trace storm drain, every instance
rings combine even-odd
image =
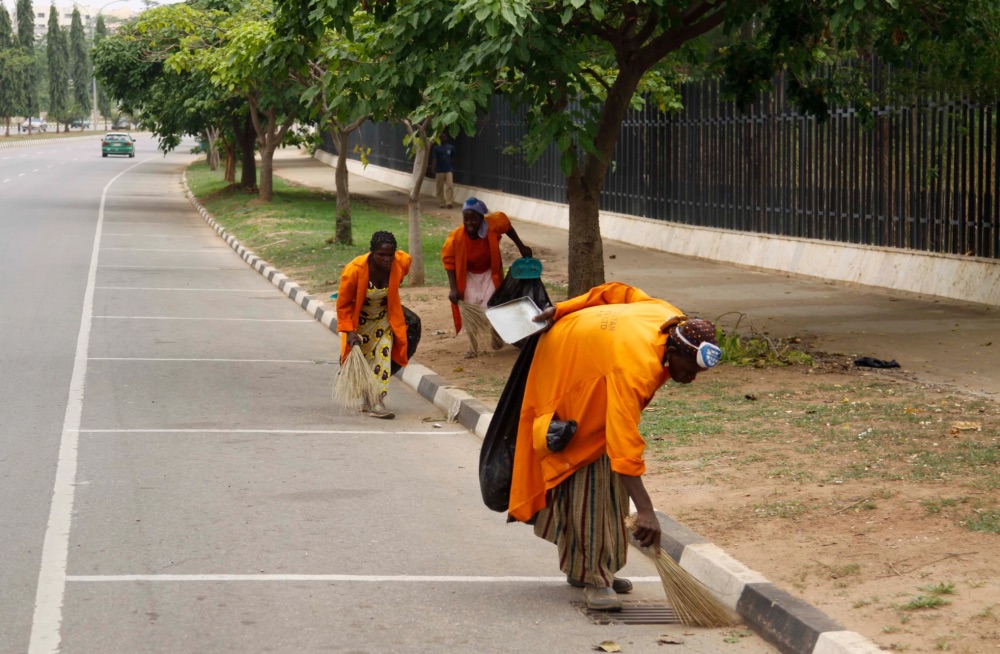
[[[629,601],[625,600],[621,611],[615,611],[593,610],[586,607],[585,603],[579,602],[574,603],[581,612],[596,624],[604,625],[615,624],[645,624],[649,625],[662,624],[681,624],[674,610],[667,602],[637,601]]]

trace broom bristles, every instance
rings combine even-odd
[[[707,588],[683,568],[663,549],[657,545],[650,547],[642,547],[632,534],[633,524],[626,522],[631,544],[654,560],[667,598],[682,624],[686,626],[719,628],[738,625],[740,621],[731,609],[725,605]]]
[[[333,392],[333,400],[344,408],[355,408],[359,406],[372,407],[382,399],[381,391],[374,378],[374,374],[360,347],[354,346],[351,350],[343,363],[334,383]]]
[[[478,352],[486,350],[492,344],[493,336],[493,327],[483,309],[479,306],[459,301],[458,306],[463,328],[467,334],[473,349]]]

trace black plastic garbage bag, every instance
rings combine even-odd
[[[523,279],[514,278],[512,269],[507,272],[504,280],[500,286],[494,293],[487,304],[491,307],[524,297],[530,297],[539,309],[544,309],[552,305],[543,282],[540,278]]]
[[[543,310],[552,305],[542,280],[538,277],[527,279],[513,277],[513,266],[508,272],[500,287],[496,290],[488,302],[490,308],[523,297],[528,297],[532,299],[537,307]],[[511,344],[516,347],[523,348],[526,338]]]
[[[487,507],[498,512],[504,512],[508,510],[518,426],[527,379],[540,335],[536,334],[525,339],[521,351],[512,369],[484,439],[480,455],[479,474],[482,497]]]
[[[894,360],[888,361],[882,360],[872,357],[861,357],[854,361],[854,366],[877,368],[901,368],[900,364]]]
[[[402,309],[407,330],[407,357],[412,358],[415,353],[421,338],[422,330],[421,320],[417,314],[405,306]],[[391,363],[391,374],[395,375],[402,367],[393,360]]]

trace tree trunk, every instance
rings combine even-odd
[[[347,160],[348,132],[338,128],[334,133],[337,151],[337,163],[335,171],[335,182],[337,195],[335,238],[336,243],[349,245],[353,244],[352,235],[351,210],[349,188],[349,178],[347,166]]]
[[[584,184],[579,175],[571,175],[567,180],[567,190],[569,209],[568,268],[569,282],[568,295],[572,297],[585,293],[592,288],[605,282],[603,259],[603,244],[600,232],[599,215],[599,204],[600,190],[588,189]]]
[[[224,181],[231,183],[235,183],[236,157],[236,143],[227,140],[225,144],[226,158],[226,164],[224,176]]]
[[[428,141],[426,133],[426,124],[415,127],[413,142],[416,148],[408,202],[408,221],[409,253],[412,259],[410,273],[410,282],[412,286],[423,286],[425,282],[425,272],[422,245],[421,226],[421,212],[420,199],[422,184],[425,178],[429,154]]]
[[[261,150],[260,177],[260,183],[258,193],[259,199],[265,202],[271,202],[273,198],[273,155],[275,148],[272,144]]]
[[[241,172],[240,187],[249,192],[257,191],[257,179],[255,153],[256,139],[252,120],[248,112],[243,120],[236,116],[232,117],[234,135],[239,149],[242,168]]]
[[[208,150],[206,154],[208,163],[210,170],[215,171],[218,169],[219,159],[217,146],[218,128],[214,127],[208,127],[205,131],[205,139],[208,146]]]
[[[600,232],[599,215],[600,199],[606,176],[629,104],[644,71],[637,67],[621,70],[608,94],[602,110],[595,141],[598,154],[587,152],[582,161],[567,178],[567,199],[569,206],[568,272],[570,297],[585,293],[592,288],[605,282],[602,237]]]
[[[258,102],[254,96],[249,96],[248,100],[250,104],[250,115],[261,154],[261,168],[259,198],[265,202],[271,202],[273,195],[273,156],[275,151],[294,121],[294,114],[288,115],[279,127],[277,120],[277,110],[270,109],[260,112]],[[267,119],[266,125],[261,122],[261,112]]]

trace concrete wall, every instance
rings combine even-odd
[[[602,211],[601,233],[606,238],[676,254],[760,269],[977,303],[1000,306],[1000,261],[988,259],[911,251],[689,226]],[[568,229],[568,205],[560,204],[456,185],[456,202],[473,195],[483,200],[488,206],[502,206],[507,214],[520,220],[563,229]],[[348,160],[350,173],[400,188],[408,187],[411,174]],[[319,150],[315,158],[332,166],[337,161],[335,156]],[[434,195],[434,179],[424,181],[423,193]]]

